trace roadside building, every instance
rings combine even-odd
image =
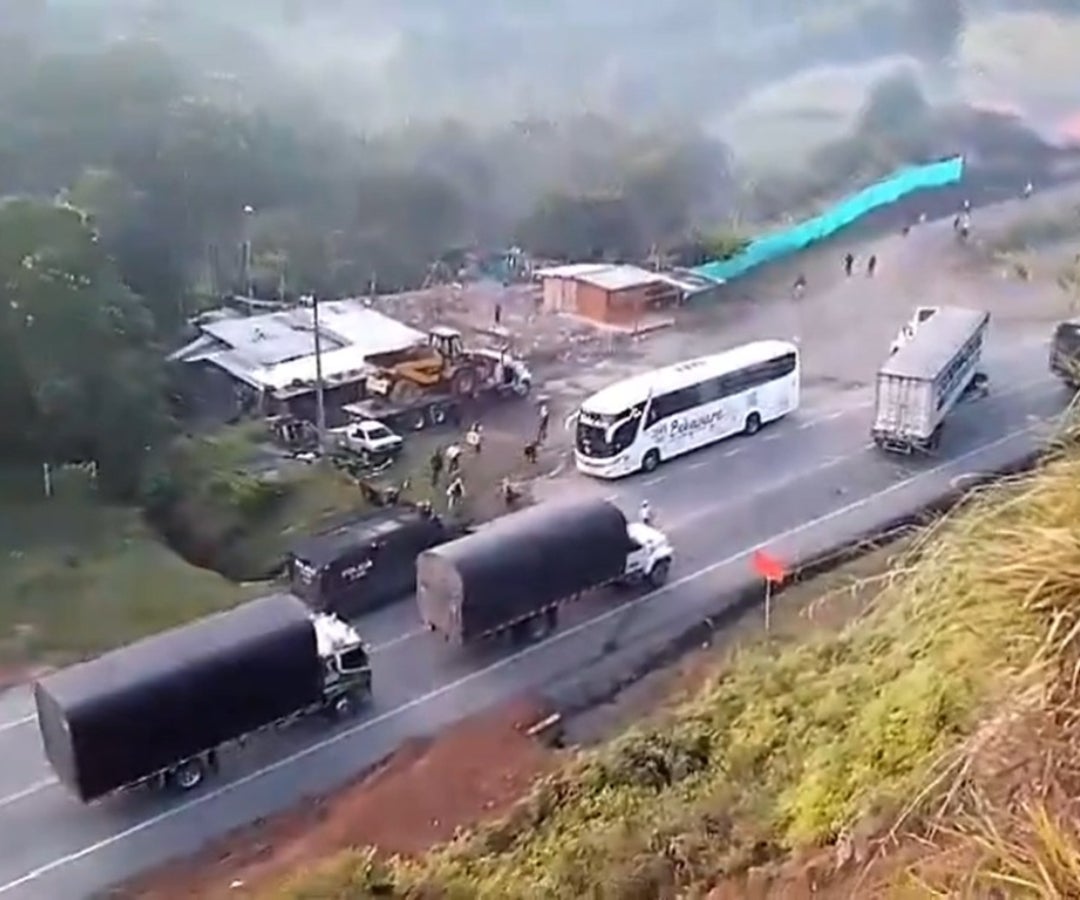
[[[687,301],[693,294],[716,289],[716,284],[684,270],[651,271],[637,266],[590,263],[582,263],[538,269],[535,273],[542,283],[543,307],[546,311],[575,315],[602,325],[630,328]]]
[[[184,365],[185,396],[196,404],[200,412],[216,417],[232,415],[244,410],[273,414],[288,412],[310,419],[313,412],[316,383],[315,333],[311,305],[301,305],[250,316],[228,308],[211,311],[193,321],[198,336],[169,356],[169,361]],[[424,334],[366,306],[362,300],[325,301],[319,304],[321,364],[328,411],[360,398],[369,368],[365,360],[374,355],[399,351],[427,342]]]

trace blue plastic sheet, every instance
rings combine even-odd
[[[907,168],[852,195],[821,214],[783,231],[770,234],[752,241],[742,253],[729,259],[707,263],[692,270],[696,274],[717,282],[727,281],[763,264],[777,260],[802,250],[814,243],[829,237],[873,211],[891,204],[917,191],[954,184],[962,180],[964,164],[962,156],[922,166]]]

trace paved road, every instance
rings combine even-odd
[[[869,401],[865,391],[838,395],[836,407],[807,408],[751,438],[738,438],[666,465],[651,477],[609,484],[570,478],[551,488],[596,491],[615,497],[633,515],[642,497],[648,497],[661,526],[671,534],[679,555],[672,581],[662,589],[640,596],[597,595],[566,611],[560,630],[546,641],[517,652],[493,646],[478,652],[456,653],[420,630],[412,604],[403,602],[365,618],[360,625],[373,646],[377,702],[367,717],[329,733],[312,723],[224,758],[223,779],[186,800],[134,795],[84,809],[53,781],[41,756],[28,694],[17,690],[0,698],[0,899],[82,897],[166,859],[197,850],[215,835],[287,806],[300,797],[333,789],[362,767],[383,757],[409,736],[426,733],[523,690],[540,689],[561,697],[581,689],[582,678],[598,682],[617,673],[698,619],[722,611],[724,597],[748,582],[750,552],[765,545],[786,559],[798,560],[939,496],[965,474],[989,470],[1025,453],[1049,433],[1048,421],[1063,408],[1069,397],[1045,372],[1045,349],[1041,346],[991,344],[988,361],[993,393],[960,408],[948,425],[940,453],[933,461],[887,458],[867,444]]]

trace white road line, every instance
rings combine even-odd
[[[709,465],[710,461],[706,459],[702,459],[689,465],[686,468],[693,470],[705,467]]]
[[[763,441],[773,441],[787,436],[786,432],[775,431],[764,436]]]
[[[19,719],[9,721],[4,723],[0,723],[0,733],[18,728],[35,721],[37,716],[33,714],[29,714]]]
[[[406,641],[425,633],[425,629],[418,627],[378,644],[368,647],[368,653],[373,654],[386,651]]]
[[[53,777],[49,777],[40,780],[17,792],[4,797],[0,797],[0,809],[17,802],[42,790],[51,786],[59,783],[57,778]]]
[[[280,770],[342,741],[381,725],[409,711],[438,699],[494,672],[502,670],[522,659],[627,612],[655,598],[749,557],[756,551],[803,533],[866,506],[915,483],[941,473],[986,451],[1034,431],[1037,426],[1027,426],[981,445],[953,459],[896,483],[880,491],[789,529],[681,577],[654,591],[614,607],[588,620],[556,633],[547,639],[417,697],[394,708],[309,746],[249,774],[162,812],[81,849],[43,864],[22,876],[0,886],[0,894],[7,893],[57,870],[118,844],[159,824],[228,794],[267,775]]]
[[[723,453],[723,457],[728,458],[732,457],[740,453],[743,448],[739,447],[730,449]]]
[[[666,475],[658,475],[644,480],[642,483],[643,486],[650,486],[655,485],[665,480]]]

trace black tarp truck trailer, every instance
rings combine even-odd
[[[45,753],[61,781],[84,802],[164,774],[182,763],[322,702],[324,679],[315,630],[307,608],[298,598],[276,594],[148,638],[48,676],[35,684],[34,694]]]
[[[424,551],[417,559],[417,599],[421,617],[427,626],[458,646],[509,628],[515,638],[538,637],[555,627],[558,603],[619,579],[625,574],[628,555],[634,548],[623,512],[605,500],[586,499],[543,503],[497,519],[469,535]]]

